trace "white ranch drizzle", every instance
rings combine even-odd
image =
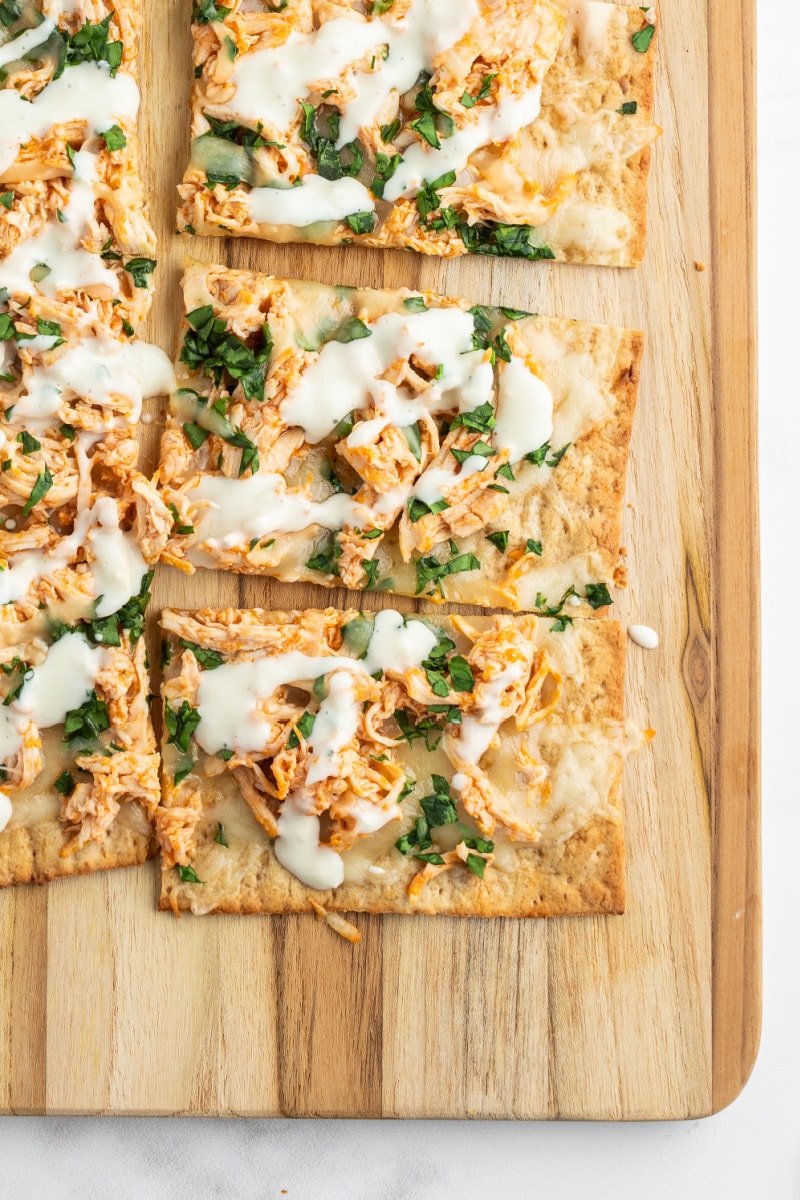
[[[334,494],[319,503],[300,493],[288,491],[283,476],[271,472],[240,479],[229,478],[219,475],[202,475],[197,484],[188,494],[189,500],[198,507],[193,519],[196,532],[195,545],[205,541],[224,549],[235,547],[267,534],[302,531],[313,525],[336,531],[344,526],[359,527],[373,524],[373,515],[367,507],[357,503],[346,493]]]
[[[458,390],[461,411],[472,410],[491,398],[493,374],[483,350],[473,350],[474,321],[471,315],[457,308],[442,308],[407,314],[389,313],[368,324],[372,335],[345,343],[327,341],[282,405],[281,416],[285,423],[301,427],[308,442],[316,443],[329,436],[342,417],[373,402],[382,410],[388,424],[395,416],[398,423],[412,424],[423,411],[435,412],[446,405],[445,395]],[[416,404],[400,394],[391,384],[379,378],[397,358],[407,359],[414,355],[427,364],[441,366],[441,373]]]
[[[630,639],[639,646],[646,649],[655,649],[659,644],[659,636],[657,631],[646,625],[640,624],[633,624],[628,626],[627,632]]]
[[[513,355],[509,362],[504,363],[499,377],[496,422],[492,435],[492,441],[495,447],[507,449],[511,463],[520,461],[525,455],[537,449],[550,439],[553,431],[553,397],[545,382],[530,370],[522,359]]]
[[[26,393],[15,405],[14,416],[31,424],[47,423],[57,414],[64,396],[79,396],[104,407],[114,398],[121,397],[131,402],[131,412],[123,420],[123,424],[140,420],[142,400],[170,392],[176,387],[171,362],[160,348],[144,342],[121,343],[106,337],[87,337],[76,345],[68,347],[51,365],[32,368],[25,372]],[[25,343],[25,350],[34,350],[34,341]]]
[[[0,69],[8,64],[22,58],[30,51],[36,47],[41,46],[55,29],[55,22],[51,19],[45,19],[36,27],[22,32],[12,39],[0,46]]]
[[[360,212],[373,212],[375,208],[374,198],[365,186],[357,180],[347,177],[331,181],[315,174],[306,174],[301,185],[289,188],[263,186],[252,189],[247,197],[251,218],[258,223],[303,227],[324,221],[339,221],[350,215]]]
[[[274,852],[279,863],[288,871],[308,886],[320,890],[325,890],[339,886],[344,881],[344,866],[341,856],[329,846],[321,844],[319,839],[320,821],[319,816],[303,812],[294,797],[287,797],[282,806],[278,819],[278,834],[273,844]]]
[[[332,672],[328,681],[328,693],[321,703],[312,729],[308,739],[311,761],[306,779],[307,785],[315,784],[338,773],[340,762],[340,752],[354,737],[358,727],[360,708],[355,696],[353,674],[346,669],[340,668]]]
[[[423,141],[408,146],[395,173],[385,186],[384,197],[389,202],[397,201],[400,197],[415,194],[424,182],[433,180],[452,170],[458,175],[473,152],[485,145],[507,141],[524,127],[531,124],[539,114],[541,102],[541,85],[519,96],[511,96],[494,105],[481,109],[470,123],[456,129],[452,136],[442,141],[439,150]]]
[[[26,731],[32,723],[41,730],[62,723],[68,712],[79,707],[87,699],[107,658],[105,647],[91,647],[83,635],[69,632],[48,648],[46,659],[32,670],[31,676],[24,684],[19,695],[7,706],[0,707],[0,760],[6,760],[19,752]]]
[[[95,610],[95,616],[104,617],[115,612],[134,595],[138,593],[142,579],[148,568],[138,548],[133,533],[120,530],[117,503],[110,497],[100,497],[91,508],[79,514],[72,533],[59,541],[52,552],[33,550],[23,551],[11,557],[5,570],[0,571],[0,605],[23,599],[34,582],[50,577],[73,562],[80,547],[86,546],[94,557],[92,598],[102,597]]]
[[[364,61],[364,69],[350,79],[356,96],[344,108],[340,131],[340,145],[354,137],[360,127],[373,121],[392,92],[402,93],[412,88],[422,70],[432,71],[434,57],[459,41],[479,14],[475,0],[417,0],[401,21],[394,25],[378,19],[367,22],[342,17],[327,21],[312,34],[292,32],[280,46],[268,47],[243,57],[231,75],[237,92],[226,108],[243,119],[263,122],[284,133],[298,114],[298,99],[309,95],[315,83],[334,79],[352,65]],[[385,59],[380,48],[387,47]]]
[[[372,674],[379,670],[401,672],[420,665],[436,644],[437,636],[423,621],[407,618],[394,609],[385,609],[375,615],[373,630],[364,662],[367,672]]]
[[[62,75],[48,85],[30,101],[25,100],[11,87],[0,92],[0,174],[13,163],[21,146],[34,137],[42,137],[53,125],[75,121],[87,121],[96,132],[104,131],[124,117],[134,120],[138,112],[139,96],[137,85],[131,76],[119,70],[113,77],[106,62],[85,62],[66,68]]]
[[[84,149],[76,154],[69,202],[63,214],[65,221],[51,220],[41,232],[20,242],[0,264],[0,288],[6,288],[11,295],[29,295],[36,291],[56,299],[60,291],[81,289],[101,285],[115,298],[119,292],[117,277],[105,264],[99,255],[85,250],[79,243],[94,216],[96,168],[97,155]],[[49,267],[49,273],[36,283],[31,280],[31,271],[41,263]],[[7,93],[0,91],[0,100]]]
[[[260,710],[260,703],[269,698],[282,686],[314,681],[321,676],[337,670],[366,673],[364,664],[343,656],[309,656],[296,650],[251,661],[228,662],[213,671],[201,673],[197,696],[197,705],[200,721],[195,732],[195,740],[210,755],[221,749],[231,749],[242,754],[262,752],[273,736],[273,722]]]
[[[463,717],[458,738],[453,743],[463,761],[476,765],[489,746],[500,726],[509,714],[501,705],[501,699],[506,689],[523,675],[526,667],[520,661],[509,664],[486,685],[480,710],[476,716],[468,715]],[[460,791],[464,784],[457,785],[455,778],[452,785]]]
[[[459,465],[453,460],[453,467],[449,469],[439,466],[432,466],[426,469],[416,481],[411,494],[430,506],[442,500],[454,486],[486,468],[487,458],[477,455],[472,455]]]
[[[403,671],[419,665],[436,643],[436,635],[424,623],[387,608],[376,615],[366,656],[358,661],[342,655],[314,657],[295,650],[251,661],[229,662],[211,672],[201,673],[196,705],[201,718],[193,736],[207,753],[233,748],[237,753],[261,752],[273,737],[273,725],[261,706],[269,701],[277,688],[290,684],[307,684],[323,675],[327,676],[327,696],[321,701],[308,741],[310,764],[305,785],[284,800],[278,819],[278,834],[274,844],[276,858],[285,868],[309,886],[320,889],[336,887],[344,880],[344,866],[340,854],[319,842],[320,818],[308,810],[311,797],[305,788],[337,773],[340,752],[355,736],[361,707],[355,698],[354,678],[381,670]],[[355,812],[357,829],[364,834],[373,833],[401,815],[397,804],[385,809],[361,802]]]

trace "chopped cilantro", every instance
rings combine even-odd
[[[97,24],[87,20],[74,34],[67,35],[66,65],[74,65],[85,62],[108,62],[110,73],[113,77],[121,64],[123,48],[122,41],[109,41],[110,24],[113,14],[109,13],[105,19]]]
[[[655,30],[655,26],[647,22],[641,29],[633,33],[631,40],[635,50],[640,53],[645,53],[649,48],[654,36]]]
[[[263,401],[266,365],[273,347],[268,325],[264,324],[257,338],[257,348],[253,349],[233,334],[228,332],[224,321],[215,317],[213,307],[207,304],[185,315],[190,328],[185,335],[180,360],[193,369],[202,369],[213,378],[216,385],[221,385],[225,373],[231,378],[241,382],[245,397],[249,400]]]
[[[373,212],[364,211],[352,214],[344,218],[345,222],[354,233],[359,234],[371,233],[374,228],[376,218]]]
[[[226,660],[223,654],[215,650],[204,647],[190,641],[184,639],[180,639],[180,643],[182,647],[191,651],[200,666],[204,670],[214,670],[221,666]]]
[[[124,264],[124,268],[132,277],[135,287],[140,288],[148,288],[149,285],[147,277],[154,271],[156,264],[155,260],[142,257],[135,257],[130,259]]]
[[[438,591],[440,595],[444,597],[441,580],[450,575],[480,569],[481,564],[479,559],[472,553],[454,554],[451,559],[443,562],[430,555],[423,556],[416,563],[416,581],[415,596],[423,593],[429,584],[433,585],[429,594]]]
[[[76,785],[71,773],[69,770],[64,770],[54,782],[54,787],[57,792],[67,798],[72,795],[75,790]]]
[[[76,709],[67,712],[64,722],[64,742],[97,740],[100,734],[109,728],[110,724],[106,703],[98,697],[97,692],[93,688],[84,704]]]
[[[499,530],[486,535],[487,539],[502,553],[506,552],[509,536],[508,530]]]
[[[34,437],[26,431],[22,431],[17,436],[17,441],[21,443],[23,455],[29,455],[38,451],[41,449],[41,443]]]
[[[127,140],[125,135],[120,126],[115,124],[102,132],[102,136],[106,144],[107,149],[112,152],[122,149],[127,145]]]
[[[169,705],[165,705],[164,714],[166,727],[169,735],[167,744],[173,744],[184,754],[188,753],[191,738],[201,719],[199,711],[193,708],[187,700],[183,700],[180,708],[174,709]]]
[[[612,604],[613,601],[605,582],[587,584],[585,590],[585,597],[590,606],[595,610]]]
[[[306,710],[297,721],[291,731],[287,740],[286,745],[287,749],[294,749],[300,747],[300,742],[298,732],[306,741],[311,733],[317,716]]]
[[[43,472],[38,473],[32,490],[22,510],[22,517],[27,517],[35,506],[49,491],[53,485],[53,480],[48,467],[45,462]]]
[[[184,865],[178,864],[177,868],[180,880],[183,882],[187,882],[200,884],[204,883],[199,878],[191,865]]]

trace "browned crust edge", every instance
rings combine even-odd
[[[418,901],[410,903],[406,888],[418,869],[417,863],[406,863],[405,871],[388,886],[378,880],[343,885],[332,891],[320,892],[306,886],[281,867],[268,843],[244,885],[240,885],[236,894],[208,907],[207,913],[250,914],[278,914],[310,912],[312,898],[331,911],[488,917],[493,916],[534,917],[623,913],[625,906],[625,846],[621,799],[622,760],[620,756],[609,796],[618,819],[596,816],[570,838],[542,849],[520,845],[514,870],[488,870],[483,880],[455,867],[427,883]],[[623,713],[626,641],[624,631],[618,621],[580,621],[580,627],[591,634],[586,670],[604,705],[603,717],[621,721]],[[163,871],[159,909],[177,912],[190,911],[193,899],[202,906],[202,884],[181,883],[175,868]],[[229,621],[232,610],[201,610],[210,622]],[[262,610],[249,610],[266,620],[272,615]]]

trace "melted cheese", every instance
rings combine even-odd
[[[37,27],[23,31],[17,36],[0,46],[0,69],[17,60],[22,59],[32,50],[42,45],[55,29],[55,21],[46,18]]]

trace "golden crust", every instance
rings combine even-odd
[[[646,53],[637,53],[631,38],[645,23],[640,8],[580,0],[560,0],[518,10],[513,1],[484,4],[479,20],[454,50],[437,58],[431,84],[440,107],[454,115],[457,127],[471,120],[461,107],[461,94],[476,95],[484,77],[496,80],[485,103],[498,103],[507,94],[520,94],[544,73],[540,116],[514,139],[474,151],[462,179],[440,190],[442,210],[458,216],[435,228],[436,214],[420,218],[415,199],[377,200],[375,226],[367,232],[355,232],[346,221],[322,221],[303,229],[260,222],[250,213],[250,183],[225,181],[210,187],[201,156],[189,164],[180,188],[179,229],[207,236],[249,236],[275,240],[406,248],[446,258],[474,252],[529,257],[543,245],[555,260],[630,267],[640,263],[645,247],[646,186],[651,144],[661,132],[653,123],[654,40]],[[235,119],[233,68],[225,47],[226,38],[237,44],[239,65],[251,51],[279,44],[291,29],[311,33],[328,19],[341,17],[355,7],[350,3],[314,12],[301,8],[280,17],[242,12],[235,2],[229,16],[221,23],[194,26],[196,67],[201,73],[192,90],[192,139],[200,138],[211,129],[206,114],[217,120]],[[280,148],[259,150],[257,186],[282,178],[296,183],[317,166],[297,120],[280,132]],[[390,155],[415,140],[404,125],[393,143],[383,142],[383,127],[373,123],[359,130],[359,142],[369,164],[377,152]],[[334,93],[326,102],[333,112],[347,102],[354,87],[348,70],[318,86]],[[494,228],[532,227],[531,236],[515,246],[491,235]],[[394,4],[387,19],[400,15],[400,3]],[[306,99],[318,106],[321,97],[311,92]],[[389,122],[391,115],[386,108],[380,119]],[[624,110],[635,99],[635,110]]]
[[[538,843],[503,839],[495,844],[496,855],[481,880],[459,864],[420,883],[420,863],[399,854],[392,845],[399,832],[414,824],[417,800],[404,813],[403,823],[393,823],[375,852],[365,857],[370,866],[334,890],[318,891],[307,887],[279,864],[271,847],[275,829],[266,832],[249,816],[247,794],[239,795],[222,767],[212,759],[208,775],[198,764],[187,782],[173,792],[167,784],[164,816],[191,824],[191,848],[178,861],[190,866],[200,882],[184,882],[165,855],[160,908],[178,911],[244,913],[309,912],[313,899],[327,910],[489,916],[540,916],[623,912],[625,899],[624,846],[620,786],[625,753],[622,735],[625,637],[617,622],[576,621],[565,644],[530,618],[479,618],[439,622],[450,637],[487,635],[496,622],[521,632],[552,657],[553,670],[571,668],[554,707],[542,717],[556,733],[556,746],[570,747],[570,730],[583,739],[600,731],[614,748],[600,773],[606,794],[581,810],[576,829],[563,825],[564,836],[543,834]],[[176,650],[163,693],[174,704],[188,696],[194,701],[197,675],[186,675],[188,651],[180,652],[178,638],[240,659],[312,645],[336,647],[336,629],[359,617],[356,610],[299,613],[207,609],[190,614],[165,609],[161,621]],[[505,722],[485,770],[497,778],[504,762],[519,749],[510,721]],[[170,774],[175,751],[165,744],[165,773]],[[422,769],[450,772],[441,757]],[[408,767],[401,751],[397,759]]]
[[[256,541],[226,539],[224,547],[204,541],[194,491],[203,476],[237,477],[242,455],[214,434],[194,449],[184,430],[187,416],[172,415],[163,439],[158,481],[165,504],[174,505],[188,534],[171,531],[163,559],[190,571],[196,566],[216,566],[237,572],[364,588],[370,581],[363,561],[375,562],[388,590],[414,595],[420,586],[419,562],[431,554],[440,561],[452,553],[476,555],[481,569],[450,574],[423,588],[430,598],[521,611],[538,609],[537,594],[554,605],[571,585],[583,596],[587,584],[612,581],[618,564],[621,511],[643,345],[641,332],[540,316],[512,319],[486,308],[516,356],[524,357],[553,393],[556,424],[563,432],[552,450],[570,446],[557,465],[514,464],[514,480],[493,478],[500,459],[469,479],[462,502],[453,498],[448,512],[408,523],[404,499],[380,523],[385,533],[367,540],[346,527],[338,537],[337,575],[307,566],[327,541],[319,526],[279,536],[266,528]],[[300,428],[284,425],[280,406],[318,356],[299,347],[321,324],[357,318],[369,321],[389,312],[404,312],[411,292],[335,288],[198,264],[189,268],[184,282],[187,311],[210,304],[231,333],[252,343],[266,319],[275,345],[266,368],[265,402],[247,400],[235,380],[210,389],[210,398],[231,396],[228,411],[259,449],[260,471],[278,473],[298,495],[319,486],[308,479],[307,469],[349,473],[349,486],[360,503],[411,487],[422,469],[437,461],[442,430],[431,423],[421,432],[423,461],[413,456],[399,431],[389,428],[379,442],[354,449],[334,438],[308,446]],[[421,297],[429,308],[468,307],[468,302],[426,293]],[[404,384],[422,394],[429,382],[398,361]],[[179,385],[208,390],[211,380],[199,380],[179,364]],[[449,460],[448,445],[469,447],[476,436],[445,437],[440,456]],[[509,534],[504,549],[488,540],[489,534]],[[542,554],[530,550],[528,538],[542,543]]]
[[[53,819],[42,821],[32,826],[19,826],[0,834],[0,887],[29,883],[41,884],[55,879],[141,864],[155,855],[157,846],[151,830],[132,820],[131,815],[124,809],[101,841],[87,843],[74,853],[66,856],[62,853],[70,840],[70,835],[60,821]]]

